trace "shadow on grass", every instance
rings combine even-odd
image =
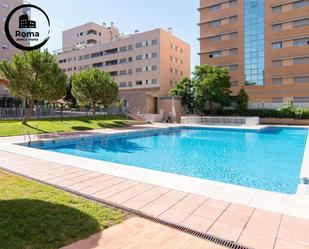
[[[123,127],[128,126],[128,125],[121,121],[114,121],[111,123],[99,122],[97,123],[99,127],[100,126],[102,128],[108,128]]]
[[[37,128],[39,127],[32,126],[28,124],[25,124],[25,126],[37,131],[41,132],[42,133],[47,133],[47,131]]]
[[[81,239],[85,238],[95,233],[100,230],[100,226],[97,221],[90,216],[74,208],[63,205],[36,200],[26,199],[16,199],[12,200],[0,200],[0,232],[1,236],[0,243],[0,248],[12,249],[15,248],[21,248],[42,249],[59,248]]]
[[[78,131],[83,131],[92,130],[94,129],[89,127],[83,126],[74,126],[70,128],[73,128],[71,129]]]

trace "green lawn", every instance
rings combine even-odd
[[[27,134],[28,131],[31,134],[58,132],[74,131],[87,130],[106,128],[118,127],[125,126],[127,122],[127,118],[123,116],[104,115],[104,116],[89,117],[85,117],[65,118],[62,123],[59,118],[36,120],[32,120],[28,121],[28,125],[23,125],[20,120],[7,121],[9,120],[0,121],[0,136],[10,136]]]
[[[90,201],[67,193],[61,190],[20,177],[0,171],[0,248],[11,249],[55,249],[67,245],[80,239],[86,238],[93,234],[110,226],[119,223],[125,219],[125,214],[118,210],[109,208]]]

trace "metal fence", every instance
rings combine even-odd
[[[61,111],[63,117],[71,117],[92,116],[92,113],[93,115],[92,109],[82,108],[66,109],[60,110],[62,109],[48,108],[34,108],[32,113],[30,117],[30,119],[34,119],[55,118],[61,118]],[[0,108],[0,119],[22,119],[25,114],[27,110],[28,109],[22,108]],[[111,114],[115,115],[124,114],[124,111],[120,109],[115,107],[116,108],[101,108],[96,110],[96,115],[102,115]]]

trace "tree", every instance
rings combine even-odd
[[[206,102],[208,102],[211,113],[213,109],[213,103],[217,103],[221,105],[221,106],[225,106],[229,104],[231,91],[230,88],[230,79],[228,70],[225,68],[216,67],[207,65],[203,65],[195,67],[194,75],[193,79],[195,88],[195,104],[202,110]]]
[[[181,97],[183,106],[184,105],[187,105],[188,108],[193,108],[194,106],[194,85],[192,80],[186,77],[182,78],[170,92],[172,96],[177,96]]]
[[[60,106],[60,112],[61,122],[63,122],[63,111],[66,106],[71,107],[71,108],[76,106],[77,102],[72,93],[72,77],[70,77],[69,80],[66,85],[66,92],[65,96],[61,99],[59,99],[54,103],[59,106]]]
[[[101,71],[98,69],[94,69],[92,68],[85,71],[83,71],[78,74],[74,74],[72,80],[72,91],[73,95],[77,100],[80,104],[89,105],[93,108],[93,116],[95,116],[96,110],[97,105],[102,105],[106,107],[111,104],[117,99],[118,93],[118,85],[115,81],[110,75],[109,73]]]
[[[241,115],[243,115],[248,108],[248,105],[249,97],[244,88],[241,88],[239,91],[237,96],[236,97],[236,112]]]
[[[33,110],[34,104],[36,100],[54,101],[63,97],[66,91],[66,75],[57,64],[56,57],[48,52],[47,50],[43,51],[36,50],[28,52],[15,54],[11,63],[4,61],[0,63],[0,71],[2,74],[9,82],[8,88],[11,94],[17,97],[29,99],[29,104],[25,115],[22,122],[23,124],[27,124],[28,119]]]

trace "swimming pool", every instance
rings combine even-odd
[[[296,193],[297,187],[300,182],[300,173],[308,131],[304,128],[290,128],[268,127],[261,130],[229,129],[190,127],[173,128],[113,135],[91,137],[80,139],[73,139],[32,143],[28,146],[41,149],[121,164],[149,169],[222,182],[272,191],[292,194]]]

